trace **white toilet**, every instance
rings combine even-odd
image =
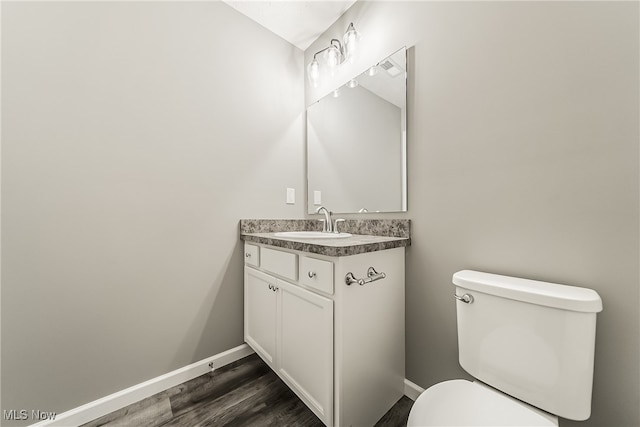
[[[411,410],[408,421],[408,427],[447,426],[558,426],[558,416],[574,420],[586,420],[590,417],[596,324],[596,313],[602,311],[602,302],[595,290],[473,271],[465,270],[454,274],[460,366],[479,381],[458,379],[441,382],[425,390],[416,400]]]

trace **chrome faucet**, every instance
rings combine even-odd
[[[331,218],[331,212],[323,206],[320,206],[316,211],[316,213],[323,213],[325,217],[323,231],[326,232],[332,232],[333,230],[333,226]]]

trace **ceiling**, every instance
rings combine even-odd
[[[305,50],[323,33],[350,7],[354,4],[356,0],[312,0],[292,1],[281,0],[277,1],[259,0],[222,0],[227,4],[302,50]]]

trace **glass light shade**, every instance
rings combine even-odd
[[[345,85],[349,88],[354,88],[358,86],[359,84],[359,83],[356,79],[352,79]]]
[[[370,76],[374,76],[378,73],[378,69],[377,66],[373,66],[367,71],[367,75]]]
[[[339,97],[341,93],[340,88],[337,89],[336,89],[332,92],[332,96],[335,98]]]
[[[355,58],[357,54],[360,35],[355,29],[353,23],[350,23],[349,27],[348,27],[343,39],[345,53],[346,59],[351,60]]]
[[[327,49],[326,55],[327,59],[327,65],[330,67],[335,67],[340,64],[340,52],[337,47],[333,46],[332,46]]]
[[[318,61],[314,58],[308,67],[308,76],[310,84],[314,87],[317,87],[319,78],[319,65]]]

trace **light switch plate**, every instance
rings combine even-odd
[[[295,189],[293,188],[287,188],[286,191],[286,204],[295,204]]]
[[[314,192],[314,205],[321,205],[322,203],[321,191],[317,190],[315,191]]]

